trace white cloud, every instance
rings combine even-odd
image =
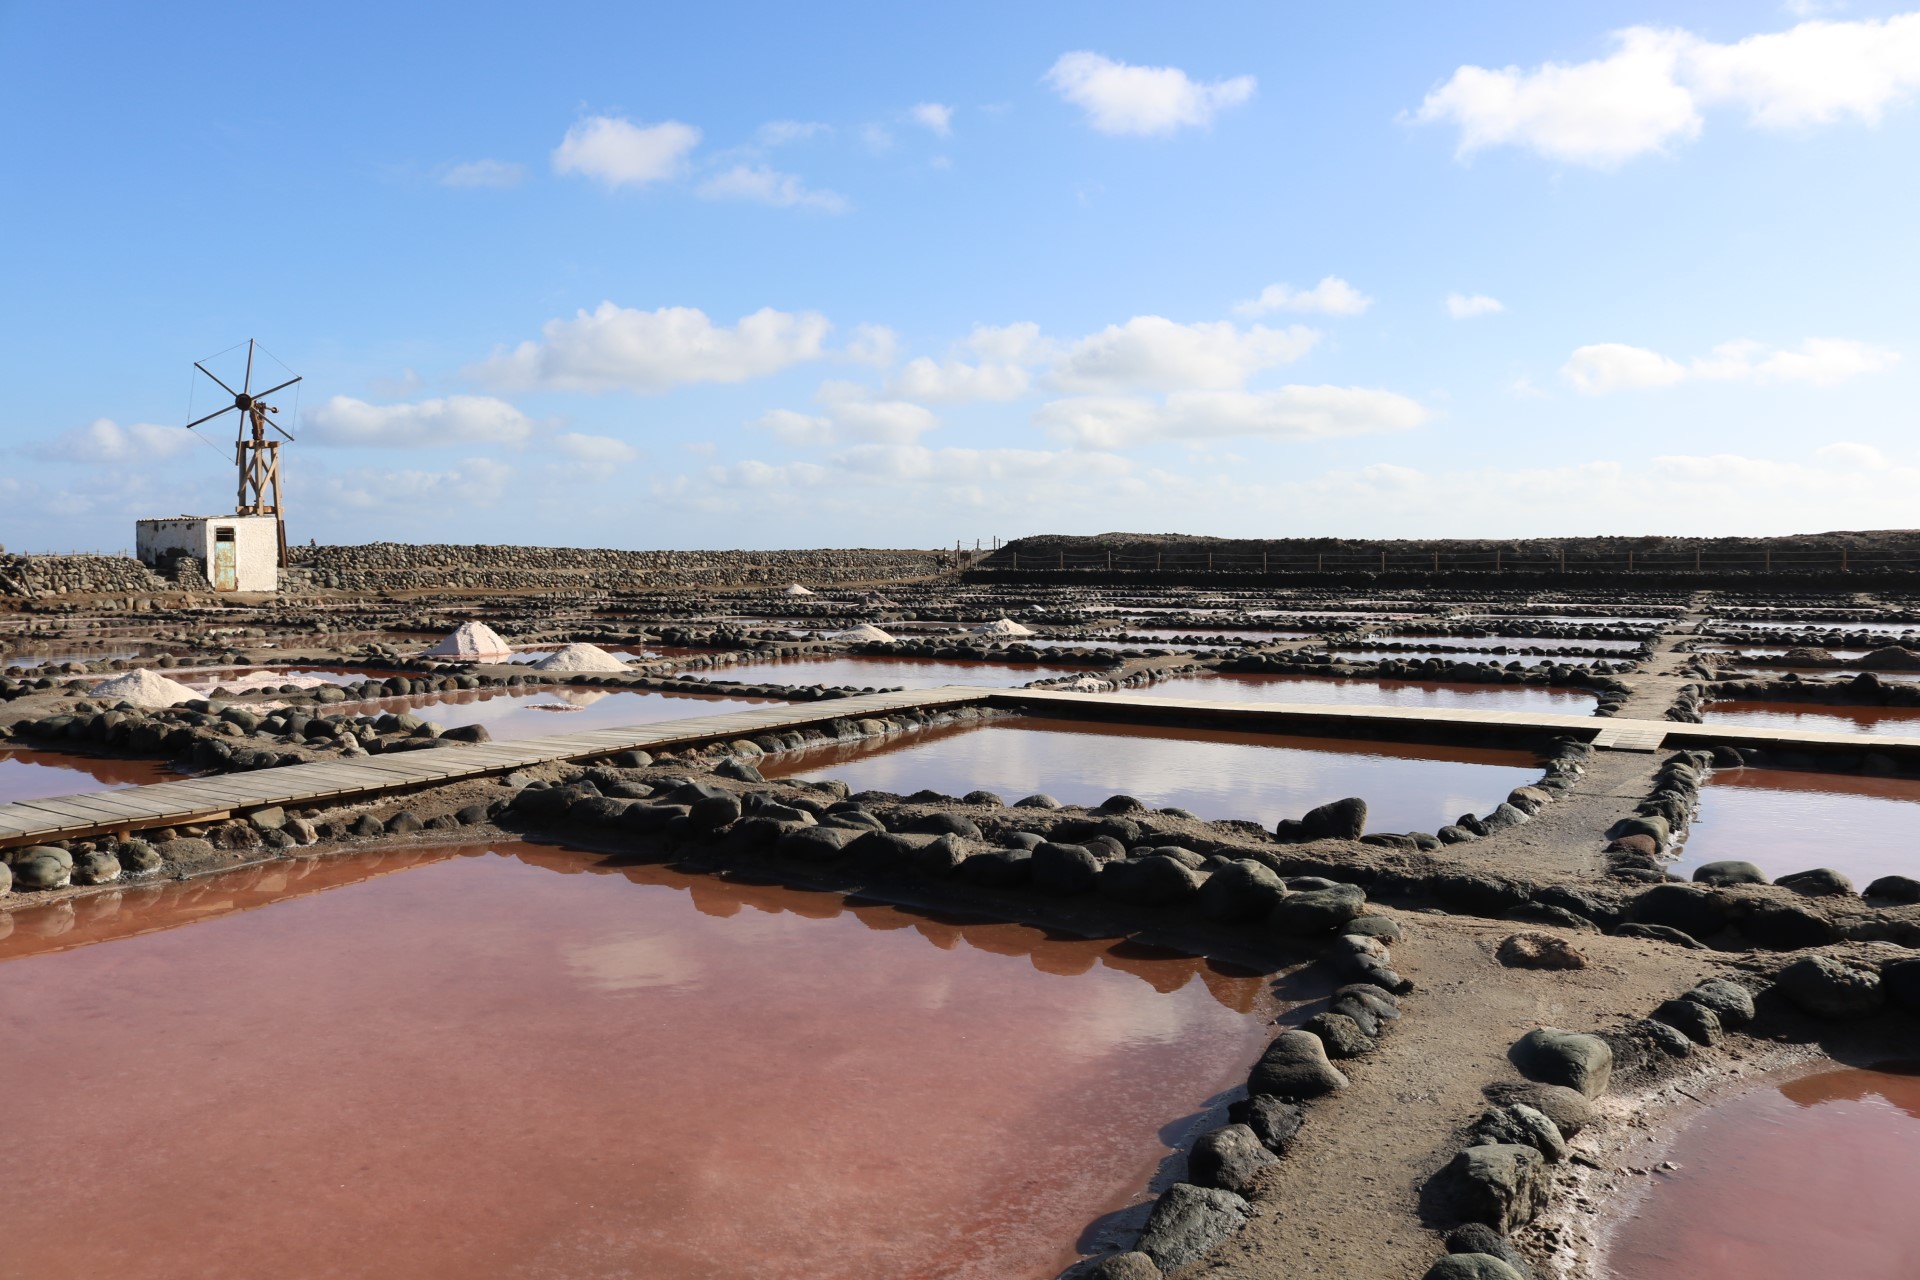
[[[1458,293],[1450,293],[1445,301],[1448,312],[1454,319],[1468,319],[1503,312],[1505,307],[1498,299],[1482,294],[1467,295]]]
[[[1767,128],[1797,128],[1851,118],[1875,125],[1888,108],[1920,92],[1920,19],[1920,13],[1848,22],[1809,21],[1783,32],[1754,35],[1730,44],[1715,43],[1678,29],[1631,27],[1614,34],[1615,51],[1603,58],[1570,65],[1549,62],[1533,69],[1460,66],[1444,84],[1428,94],[1411,119],[1420,123],[1450,122],[1459,128],[1458,155],[1501,144],[1524,147],[1557,160],[1605,168],[1695,137],[1702,131],[1702,107],[1744,107],[1751,124]]]
[[[1043,78],[1064,100],[1082,108],[1094,130],[1108,134],[1146,136],[1170,134],[1182,128],[1208,126],[1218,111],[1247,102],[1254,94],[1257,80],[1250,74],[1208,83],[1195,81],[1179,68],[1129,65],[1090,51],[1074,51],[1061,56]]]
[[[305,438],[316,444],[346,447],[417,448],[483,442],[513,445],[523,444],[532,433],[533,423],[518,408],[491,396],[457,395],[408,403],[377,405],[346,396],[335,396],[304,413]]]
[[[636,460],[640,455],[638,450],[626,441],[614,437],[570,432],[554,436],[552,443],[556,451],[569,458],[582,462],[602,464],[618,464]]]
[[[1580,394],[1601,395],[1621,390],[1640,389],[1674,384],[1686,379],[1687,369],[1678,362],[1653,351],[1617,343],[1602,343],[1583,346],[1575,350],[1561,371]]]
[[[846,348],[847,357],[858,363],[868,364],[883,368],[892,364],[898,347],[898,335],[890,328],[884,325],[862,324],[855,328],[854,333]]]
[[[1579,392],[1590,395],[1671,385],[1690,379],[1714,381],[1752,381],[1763,384],[1794,382],[1827,387],[1863,374],[1885,371],[1900,362],[1901,354],[1888,348],[1846,339],[1808,338],[1795,349],[1768,350],[1763,344],[1744,339],[1716,345],[1709,354],[1686,364],[1647,349],[1612,343],[1584,346],[1576,350],[1561,371]]]
[[[440,185],[456,188],[485,188],[504,189],[518,186],[525,178],[525,167],[519,164],[491,159],[484,159],[451,165],[440,176]]]
[[[203,441],[182,427],[134,422],[123,427],[108,418],[99,418],[85,425],[71,429],[32,451],[39,457],[62,461],[107,465],[140,464],[178,456]]]
[[[763,124],[757,132],[757,139],[761,146],[775,147],[808,140],[832,132],[831,126],[820,122],[780,120]]]
[[[941,138],[951,137],[952,132],[952,119],[954,110],[951,106],[932,102],[923,102],[911,108],[910,115],[913,121]]]
[[[421,510],[422,504],[445,503],[450,510],[494,506],[500,502],[516,469],[496,459],[477,457],[462,460],[456,467],[442,471],[360,468],[343,474],[323,476],[319,486],[321,505],[337,512],[365,512],[383,509]]]
[[[1288,440],[1322,439],[1407,430],[1420,426],[1430,416],[1418,402],[1392,392],[1368,388],[1292,385],[1265,391],[1185,391],[1172,393],[1162,403],[1143,397],[1083,397],[1050,402],[1039,410],[1034,419],[1052,438],[1081,447],[1120,449],[1162,441],[1254,437]]]
[[[1701,101],[1743,107],[1755,125],[1779,129],[1832,123],[1846,116],[1875,125],[1888,107],[1920,91],[1920,12],[1876,20],[1803,23],[1785,32],[1755,35],[1726,46],[1698,40],[1689,47],[1688,78]]]
[[[861,128],[861,140],[868,150],[875,154],[883,154],[892,148],[895,140],[891,131],[882,125],[869,123]]]
[[[1234,313],[1246,316],[1259,316],[1278,310],[1327,313],[1332,315],[1353,316],[1363,314],[1374,301],[1343,279],[1329,274],[1310,290],[1296,290],[1283,283],[1268,285],[1257,298],[1234,304]]]
[[[638,125],[619,117],[593,116],[574,124],[551,156],[556,173],[577,174],[598,180],[610,187],[645,184],[673,179],[685,171],[687,158],[702,137],[699,129],[673,120],[654,125]]]
[[[908,361],[889,389],[913,399],[940,402],[1001,401],[1017,399],[1032,387],[1027,369],[1015,364],[999,363],[970,364],[952,359],[937,362],[926,356]]]
[[[1460,128],[1458,154],[1463,157],[1489,145],[1525,146],[1553,159],[1605,167],[1696,135],[1702,125],[1691,94],[1675,78],[1685,33],[1634,27],[1615,35],[1618,48],[1609,58],[1573,65],[1546,63],[1531,72],[1512,66],[1497,71],[1472,65],[1459,67],[1445,84],[1428,94],[1412,118],[1419,123],[1452,122]]]
[[[713,200],[740,200],[787,208],[802,208],[836,214],[845,212],[851,207],[846,198],[830,190],[809,188],[797,175],[781,172],[764,165],[741,164],[709,178],[699,186],[697,193],[703,198]]]
[[[592,312],[580,310],[573,319],[553,319],[543,326],[543,341],[526,341],[510,351],[503,347],[469,373],[491,384],[508,388],[590,391],[618,389],[654,391],[689,383],[735,383],[770,374],[804,361],[821,358],[830,323],[815,312],[789,313],[763,308],[730,327],[716,326],[699,308],[669,307],[648,311],[619,307],[607,300]]]
[[[936,416],[925,407],[901,399],[874,399],[867,389],[850,383],[833,381],[822,384],[815,398],[823,405],[823,414],[811,415],[779,408],[764,414],[751,425],[768,431],[783,443],[796,447],[820,447],[854,442],[877,443],[910,443],[940,424]]]
[[[1063,390],[1095,392],[1136,388],[1170,389],[1235,387],[1255,372],[1300,359],[1318,343],[1319,332],[1299,325],[1277,330],[1254,324],[1243,331],[1228,321],[1181,324],[1159,316],[1136,316],[1123,325],[1111,326],[1074,344],[1053,367],[1052,382]]]
[[[983,359],[1017,364],[1031,365],[1051,358],[1055,353],[1055,344],[1042,337],[1038,324],[1031,322],[1018,322],[1004,326],[976,325],[962,345]]]

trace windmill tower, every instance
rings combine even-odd
[[[267,397],[303,381],[300,375],[257,393],[250,391],[256,341],[250,338],[247,343],[247,355],[242,389],[235,391],[197,360],[194,367],[233,398],[233,402],[186,425],[190,430],[234,410],[241,414],[235,452],[238,475],[236,516],[272,516],[275,520],[279,568],[286,568],[287,546],[280,488],[279,456],[280,442],[266,437],[268,426],[291,443],[295,438],[269,416],[280,411],[265,402]]]
[[[257,392],[251,389],[257,342],[249,338],[241,388],[236,390],[199,360],[194,369],[214,383],[232,402],[187,424],[188,430],[238,412],[234,457],[238,474],[236,507],[233,516],[183,516],[135,521],[138,559],[191,590],[210,588],[216,592],[273,593],[279,589],[281,573],[289,565],[280,475],[280,441],[268,437],[269,428],[290,443],[294,438],[272,416],[280,411],[267,399],[303,380],[298,375]],[[190,564],[199,565],[205,576],[187,570]]]

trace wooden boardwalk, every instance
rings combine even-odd
[[[1207,718],[1277,733],[1352,726],[1387,739],[1416,725],[1464,733],[1546,734],[1575,737],[1605,749],[1647,752],[1669,747],[1727,745],[1784,749],[1870,749],[1896,754],[1920,753],[1920,737],[1782,730],[1542,713],[1217,701],[960,686],[948,686],[746,710],[728,714],[508,742],[456,746],[197,778],[110,791],[0,805],[0,848],[216,820],[266,807],[354,801],[451,781],[496,775],[551,762],[595,759],[626,750],[654,751],[803,728],[833,720],[877,717],[908,710],[973,704],[1140,722],[1177,718]]]

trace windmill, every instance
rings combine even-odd
[[[256,341],[249,338],[242,389],[236,391],[196,360],[195,368],[234,398],[233,402],[186,425],[189,430],[236,410],[241,414],[236,442],[238,481],[236,516],[274,516],[277,526],[279,566],[287,568],[287,548],[284,515],[280,492],[279,457],[280,442],[266,437],[268,426],[291,442],[295,438],[268,415],[280,412],[265,399],[303,380],[300,375],[257,393],[250,391]]]

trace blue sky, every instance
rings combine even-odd
[[[1473,536],[1606,532],[1761,533],[1919,525],[1920,13],[1873,4],[1573,3],[1318,5],[621,6],[271,7],[0,4],[6,404],[0,411],[0,544],[32,550],[127,547],[131,518],[231,506],[231,427],[179,429],[211,406],[190,365],[252,336],[306,380],[281,400],[292,537],[640,546],[930,545],[1041,532],[1123,529],[1240,535]]]

